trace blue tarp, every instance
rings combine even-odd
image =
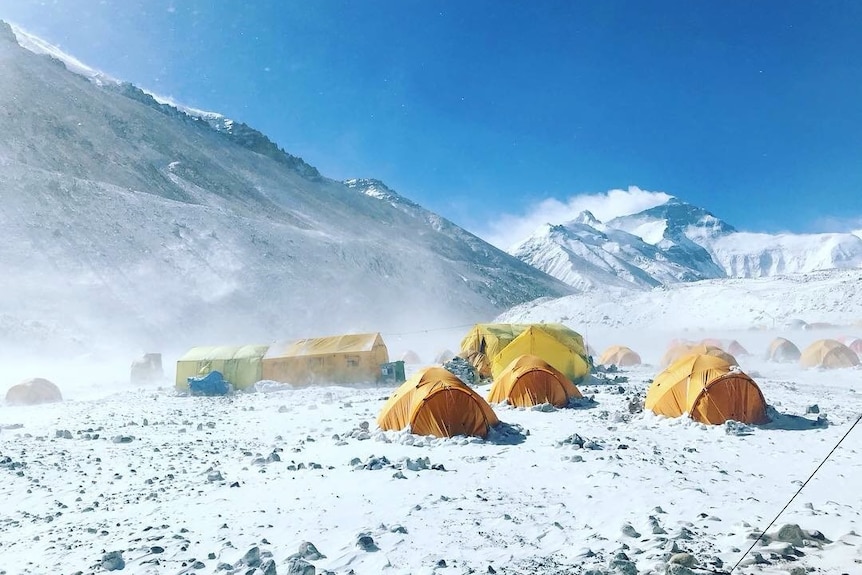
[[[231,384],[224,379],[222,373],[218,371],[212,371],[206,375],[198,377],[191,377],[187,378],[189,390],[191,395],[212,396],[227,395],[231,390]]]

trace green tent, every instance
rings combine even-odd
[[[238,346],[195,347],[190,350],[177,361],[176,389],[188,390],[188,378],[204,375],[213,371],[221,372],[225,380],[232,384],[236,389],[246,389],[262,379],[262,359],[269,347],[268,345],[248,345]]]

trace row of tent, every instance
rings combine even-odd
[[[380,333],[366,333],[296,340],[268,345],[194,347],[178,359],[175,384],[178,389],[188,389],[188,379],[218,371],[237,389],[245,389],[262,380],[267,380],[302,385],[319,382],[332,383],[349,383],[380,380],[381,366],[389,363],[388,351]],[[580,380],[590,372],[591,364],[581,335],[562,324],[476,324],[465,337],[461,345],[461,357],[469,359],[483,377],[497,377],[517,357],[527,354],[539,356],[572,381]],[[445,350],[437,359],[443,364],[454,356]],[[418,361],[416,354],[405,354],[403,361],[410,363]]]
[[[570,400],[583,397],[580,392],[567,376],[539,357],[532,355],[522,355],[515,358],[495,379],[488,394],[487,400],[449,371],[441,367],[427,367],[417,372],[397,389],[385,403],[378,417],[378,426],[384,430],[400,430],[408,428],[415,434],[442,437],[465,435],[484,437],[499,421],[489,403],[507,403],[519,407],[547,404],[564,407]]]
[[[266,380],[302,385],[319,382],[338,383],[374,382],[381,378],[381,365],[389,363],[388,349],[379,333],[364,333],[315,338],[308,338],[266,345],[199,347],[192,348],[177,361],[176,379],[175,384],[178,389],[188,389],[188,379],[217,371],[237,389],[247,389],[259,381]]]
[[[815,341],[802,351],[790,341],[784,338],[777,338],[769,345],[768,358],[773,361],[780,362],[799,362],[802,367],[819,367],[827,369],[852,367],[860,364],[860,355],[862,355],[862,340],[855,338],[823,339]]]
[[[802,351],[788,339],[779,337],[770,342],[766,356],[769,361],[778,362],[799,362],[802,367],[827,369],[852,367],[860,364],[860,354],[862,354],[862,339],[848,337],[835,339],[821,339],[812,343]],[[666,367],[681,357],[693,353],[718,357],[732,365],[738,365],[737,356],[749,355],[747,350],[734,340],[727,342],[715,339],[705,339],[698,342],[692,342],[673,340],[660,360],[660,366]],[[641,364],[640,356],[628,347],[616,345],[609,348],[603,353],[597,363],[601,365],[616,365],[622,367],[632,366]]]
[[[547,362],[533,355],[521,355],[513,360],[494,380],[486,400],[452,373],[440,367],[428,367],[417,372],[388,398],[378,415],[378,426],[384,430],[409,430],[414,434],[447,437],[459,435],[486,437],[490,429],[500,422],[490,404],[504,402],[521,408],[547,403],[560,407],[567,405],[571,399],[583,397],[576,385]],[[691,353],[676,360],[655,377],[646,395],[645,408],[658,415],[673,417],[687,415],[696,421],[707,424],[721,424],[729,420],[760,425],[768,421],[766,400],[753,379],[722,357],[707,354]]]

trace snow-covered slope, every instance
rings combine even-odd
[[[162,104],[128,84],[99,85],[68,71],[62,63],[21,48],[6,25],[0,27],[0,103],[4,135],[0,140],[0,259],[4,267],[0,292],[0,341],[32,350],[44,344],[74,353],[97,350],[100,344],[121,344],[158,350],[170,345],[242,343],[353,330],[417,330],[439,325],[449,326],[484,319],[517,303],[543,296],[570,294],[570,288],[417,206],[408,211],[354,191],[341,183],[323,178],[313,167],[279,149],[262,134],[235,122],[214,130],[213,118],[199,119]]]
[[[719,263],[730,277],[764,277],[837,268],[862,268],[862,238],[850,233],[792,234],[768,234],[739,232],[716,238],[705,246],[715,261]]]
[[[622,286],[645,288],[666,284],[729,277],[756,278],[829,269],[862,268],[862,238],[852,233],[797,234],[774,234],[740,232],[705,210],[673,198],[666,203],[631,215],[615,218],[605,223],[597,222],[594,218],[557,225],[546,225],[509,251],[515,256],[575,287]]]
[[[317,386],[220,398],[178,396],[171,388],[134,388],[114,382],[101,398],[81,398],[56,379],[72,399],[58,404],[16,408],[0,404],[0,500],[4,501],[0,535],[4,571],[10,574],[117,573],[160,575],[233,573],[437,575],[492,574],[508,575],[726,573],[740,559],[736,575],[851,574],[862,559],[862,500],[857,479],[862,471],[862,433],[851,433],[769,531],[769,539],[744,558],[745,551],[858,416],[858,368],[822,372],[744,358],[743,368],[753,375],[770,406],[773,422],[762,426],[700,424],[686,418],[661,417],[639,410],[656,368],[646,365],[623,370],[624,382],[578,386],[592,401],[568,409],[493,407],[502,424],[485,440],[464,437],[439,439],[376,429],[375,418],[394,387]],[[667,564],[676,553],[675,562],[697,560],[695,571]],[[797,524],[805,541],[788,538],[786,524]],[[788,541],[775,540],[780,529]]]
[[[631,330],[695,331],[700,329],[745,330],[778,327],[790,324],[794,319],[801,319],[808,323],[824,323],[847,326],[862,321],[862,269],[828,271],[767,278],[727,279],[675,284],[646,291],[635,291],[623,289],[592,290],[557,299],[520,305],[502,314],[498,319],[502,321],[536,321],[561,322],[587,328],[623,328]]]

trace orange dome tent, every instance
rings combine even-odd
[[[787,339],[779,337],[772,341],[768,349],[767,356],[767,360],[775,362],[794,362],[800,359],[801,353],[797,346]]]
[[[62,396],[58,387],[49,380],[41,378],[33,378],[22,382],[13,386],[7,391],[6,400],[10,405],[32,405],[57,402],[62,401]]]
[[[701,344],[692,344],[688,345],[682,344],[671,348],[662,356],[661,367],[667,367],[681,357],[692,354],[708,355],[718,357],[722,359],[731,365],[739,365],[734,356],[724,351],[718,347]]]
[[[492,403],[500,403],[506,401],[517,407],[527,407],[547,403],[560,407],[567,405],[570,398],[578,398],[583,397],[577,387],[562,373],[539,357],[531,355],[521,355],[511,362],[500,374],[491,387],[487,400]]]
[[[843,368],[856,366],[860,363],[859,358],[855,352],[837,340],[829,339],[822,339],[814,342],[803,351],[800,358],[800,364],[804,367],[819,367],[827,369]]]
[[[641,359],[639,355],[628,347],[620,345],[615,345],[606,349],[602,354],[598,362],[600,365],[616,365],[622,367],[637,365],[641,365]]]
[[[698,354],[690,354],[677,360],[655,378],[647,393],[644,406],[659,415],[677,417],[687,413],[694,421],[709,424],[721,424],[728,420],[757,424],[767,422],[766,403],[760,389],[750,377],[732,366],[720,357]]]
[[[496,425],[499,421],[491,408],[485,400],[453,374],[440,367],[428,367],[419,371],[397,389],[383,406],[378,418],[378,426],[384,430],[401,430],[409,427],[412,433],[420,435],[433,435],[439,437],[449,437],[460,435],[486,437],[489,427]]]

